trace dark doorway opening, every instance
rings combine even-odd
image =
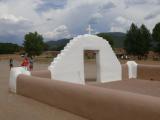
[[[96,82],[98,81],[99,71],[99,51],[97,50],[84,50],[84,72],[85,82]]]

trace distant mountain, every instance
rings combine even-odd
[[[64,39],[66,38],[55,41],[47,41],[46,43],[48,46],[50,51],[51,50],[58,50],[58,51],[64,48],[65,46],[71,39]]]
[[[124,43],[123,45],[126,35],[125,33],[117,32],[110,32],[108,33],[104,33],[102,34],[106,34],[111,37],[112,37],[112,38],[114,42],[114,47],[117,48],[123,48],[124,47]],[[46,42],[47,46],[48,44],[49,50],[59,50],[63,49],[63,47],[72,39],[59,39],[61,40],[54,41],[50,41]]]
[[[123,48],[124,46],[124,41],[126,37],[126,34],[121,32],[108,32],[110,33],[105,33],[107,34],[113,38],[114,43],[114,47],[117,48]]]
[[[108,34],[106,35],[111,36],[114,41],[114,47],[117,48],[123,48],[124,45],[123,45],[126,34],[125,33],[117,32],[110,32],[108,33],[102,33],[104,34]],[[15,43],[19,45],[22,45],[23,43],[23,39],[22,41],[23,37],[22,36],[10,35],[6,36],[0,35],[0,43]],[[66,38],[55,41],[54,40],[46,42],[46,43],[49,47],[50,50],[58,49],[57,50],[62,48],[72,39],[64,39]]]
[[[12,54],[16,52],[19,52],[21,48],[21,47],[16,44],[8,43],[0,43],[0,54]]]

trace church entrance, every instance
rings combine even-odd
[[[84,50],[84,72],[85,82],[97,82],[99,78],[99,51],[97,50]]]

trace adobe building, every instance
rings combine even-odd
[[[83,35],[77,37],[70,41],[57,57],[53,61],[48,68],[48,70],[30,72],[21,67],[13,68],[10,73],[10,91],[17,94],[22,95],[59,108],[70,112],[88,119],[97,120],[159,120],[160,118],[160,66],[140,65],[133,61],[129,61],[125,64],[121,65],[115,54],[112,49],[108,42],[102,38],[94,35]],[[86,50],[95,51],[96,57],[96,64],[97,68],[96,77],[96,81],[91,84],[86,83],[85,79],[84,66],[84,51]]]

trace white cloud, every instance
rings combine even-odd
[[[30,21],[26,19],[21,16],[17,16],[17,17],[13,15],[9,14],[4,14],[6,15],[1,15],[0,18],[0,27],[1,25],[0,30],[0,35],[20,35],[25,34],[25,32],[29,31],[32,27],[32,22],[30,22]]]
[[[44,33],[44,37],[48,40],[57,40],[65,38],[70,38],[71,36],[69,32],[67,27],[64,25],[62,25],[56,28],[52,31],[51,31]]]
[[[102,11],[108,10],[116,7],[116,5],[112,2],[108,1],[110,2],[107,1],[107,2],[100,6],[99,9]]]
[[[99,20],[103,18],[102,14],[98,13],[93,14],[90,18],[89,23],[92,24],[98,24]]]
[[[129,29],[129,27],[132,22],[133,21],[128,20],[128,19],[121,16],[117,17],[114,21],[110,30],[112,32],[126,32],[126,29]],[[122,26],[123,26],[123,27],[122,28]]]
[[[69,37],[74,36],[80,34],[85,34],[88,24],[92,24],[93,29],[98,32],[121,31],[125,32],[129,27],[132,22],[134,22],[138,25],[142,24],[146,24],[151,31],[154,26],[160,19],[159,10],[160,12],[160,4],[159,0],[100,0],[0,0],[0,35],[14,34],[18,36],[23,36],[24,33],[30,31],[37,31],[43,34],[45,38],[54,40],[65,37]]]
[[[27,21],[27,19],[26,19],[21,16],[16,17],[16,16],[9,14],[5,14],[1,16],[0,15],[0,20],[9,21],[14,22]]]

